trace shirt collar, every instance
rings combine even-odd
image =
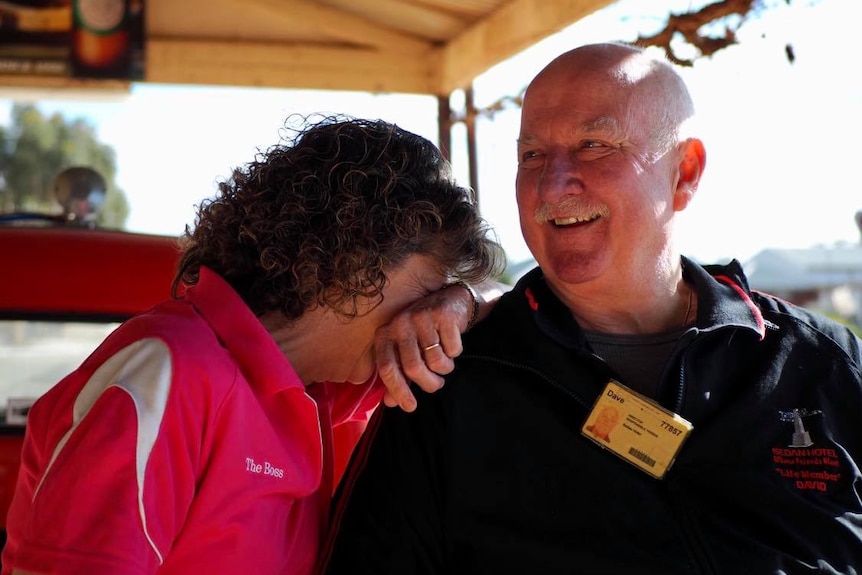
[[[765,337],[765,322],[761,312],[753,300],[741,265],[735,260],[725,265],[702,266],[687,258],[682,256],[683,273],[685,278],[696,290],[698,298],[697,328],[703,332],[725,327],[739,327],[755,331],[761,340]],[[519,281],[514,291],[520,291],[525,295],[524,303],[532,309],[537,323],[542,330],[562,344],[571,347],[582,345],[584,340],[582,331],[569,311],[548,286],[541,269],[536,267]]]
[[[185,297],[198,311],[210,325],[217,336],[234,357],[245,377],[256,391],[265,395],[274,394],[292,388],[305,392],[304,385],[267,330],[237,293],[223,278],[207,267],[201,265],[198,283],[186,290]]]

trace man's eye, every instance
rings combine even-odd
[[[538,152],[534,150],[528,150],[521,153],[521,158],[520,158],[522,162],[525,161],[535,158],[539,156],[539,152]]]
[[[604,145],[602,142],[593,140],[586,140],[581,143],[581,148],[586,149],[591,149],[603,147]]]

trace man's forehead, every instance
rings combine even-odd
[[[573,137],[584,137],[593,134],[612,135],[621,135],[624,131],[623,121],[615,115],[606,110],[598,114],[594,111],[580,110],[573,107],[569,108],[563,113],[549,109],[539,113],[533,113],[524,106],[518,143],[530,143],[540,138],[549,128],[558,134],[566,132]]]
[[[587,120],[580,125],[580,130],[587,132],[616,132],[621,131],[622,127],[620,122],[616,117],[603,115]]]

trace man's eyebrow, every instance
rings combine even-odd
[[[579,130],[589,133],[595,132],[618,131],[620,128],[619,122],[615,118],[607,116],[601,116],[581,125]]]
[[[584,134],[605,133],[610,132],[615,133],[621,131],[620,125],[616,118],[608,116],[601,116],[586,122],[576,127],[570,131],[572,135]],[[535,145],[539,139],[531,135],[525,135],[517,137],[516,144],[519,146],[526,146]]]

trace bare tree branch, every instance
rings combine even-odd
[[[645,37],[641,35],[634,43],[641,46],[654,46],[662,48],[670,61],[683,66],[692,66],[695,60],[679,57],[671,46],[671,42],[675,35],[679,34],[690,44],[696,47],[700,52],[702,56],[710,56],[720,50],[737,43],[736,31],[726,25],[723,37],[705,36],[699,33],[700,29],[707,24],[712,24],[721,19],[737,14],[743,18],[751,12],[758,0],[722,0],[707,5],[697,11],[681,14],[671,14],[664,29],[654,35]]]
[[[671,62],[683,66],[692,66],[695,60],[702,57],[708,57],[729,46],[737,44],[736,31],[748,17],[757,11],[768,9],[769,0],[718,0],[696,11],[679,14],[670,14],[664,28],[659,32],[650,36],[639,36],[634,44],[642,47],[653,46],[661,48]],[[506,96],[477,111],[478,114],[489,118],[508,108],[517,108],[521,106],[524,94],[524,89],[517,96]],[[688,44],[698,49],[700,54],[690,59],[679,56],[670,44],[678,33]],[[702,27],[709,25],[722,26],[721,20],[736,15],[740,17],[733,29],[728,22],[724,24],[723,35],[713,36],[702,34]],[[785,55],[791,64],[796,60],[792,44],[786,44]],[[791,0],[783,0],[789,5]]]

